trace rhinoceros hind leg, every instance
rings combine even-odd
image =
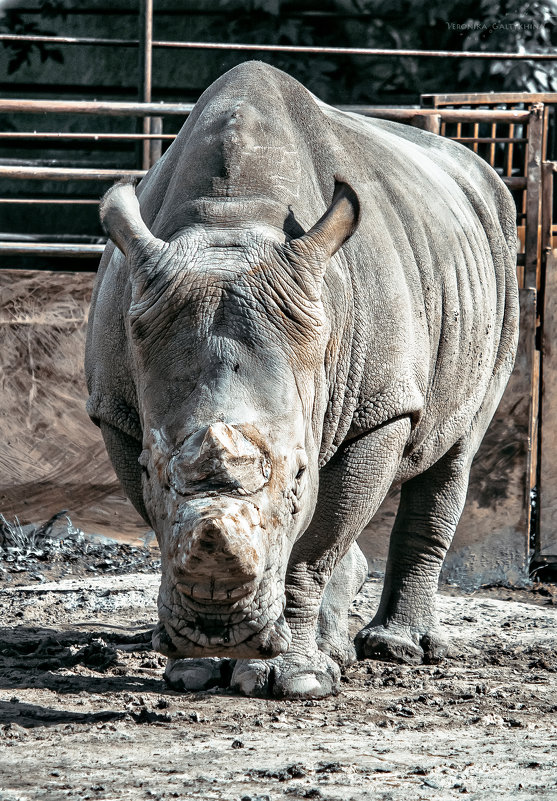
[[[349,629],[349,610],[353,601],[365,582],[368,572],[367,560],[356,542],[354,543],[335,568],[324,592],[318,619],[317,630],[317,642],[319,649],[328,655],[342,667],[352,664],[356,659],[356,653]]]
[[[266,661],[260,660],[237,660],[230,686],[245,695],[256,697],[268,697],[298,699],[308,699],[321,698],[336,694],[339,690],[340,680],[340,668],[331,658],[319,650],[315,654],[299,656],[290,654]]]
[[[164,677],[165,681],[170,688],[183,692],[191,692],[204,690],[216,687],[227,687],[230,682],[235,660],[208,657],[210,658],[168,659]]]
[[[428,470],[402,486],[400,505],[391,537],[384,586],[379,608],[373,620],[359,632],[355,640],[358,657],[412,663],[441,661],[447,650],[447,644],[438,628],[435,599],[440,571],[465,502],[472,449],[469,443],[461,441]]]

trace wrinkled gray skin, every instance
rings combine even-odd
[[[118,184],[103,199],[101,215],[112,240],[102,259],[92,305],[87,347],[88,411],[101,430],[114,467],[132,503],[156,531],[163,557],[155,647],[169,656],[168,681],[187,689],[202,688],[234,667],[230,685],[248,694],[319,698],[337,690],[340,666],[356,657],[347,629],[348,607],[366,575],[365,561],[355,542],[393,484],[403,483],[400,507],[393,530],[383,594],[376,616],[355,638],[358,656],[417,662],[439,660],[446,647],[437,625],[434,600],[440,568],[464,505],[470,464],[513,368],[518,314],[515,274],[515,212],[509,193],[490,167],[464,147],[418,129],[343,113],[323,105],[289,75],[254,61],[234,68],[205,91],[174,143],[136,189]]]

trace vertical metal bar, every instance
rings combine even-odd
[[[473,136],[476,140],[479,136],[479,123],[474,123],[473,130]],[[478,153],[479,146],[478,142],[474,142],[473,147],[474,153]]]
[[[526,225],[527,219],[527,192],[525,188],[521,194],[521,202],[522,222],[524,230],[524,240],[525,240]],[[529,142],[528,138],[529,134],[529,123],[528,126],[524,126],[526,134],[525,138],[528,140],[524,146],[524,154],[522,171],[525,179],[528,171],[527,169],[529,149]],[[524,268],[523,271],[523,282],[520,286],[525,287],[524,278]],[[526,242],[524,241],[524,254],[526,249]]]
[[[552,211],[553,203],[554,171],[557,171],[557,162],[543,163],[542,214],[542,257],[544,262],[543,299],[541,350],[541,428],[539,466],[539,527],[536,540],[536,556],[553,556],[557,542],[557,495],[556,468],[557,440],[555,433],[557,419],[555,401],[555,393],[557,385],[557,349],[555,345],[557,341],[557,261],[551,247]]]
[[[513,157],[513,151],[514,147],[512,142],[509,142],[507,146],[507,156],[506,161],[505,174],[510,177],[512,175]],[[509,126],[509,138],[512,139],[514,138],[515,125],[511,123]]]
[[[538,259],[539,226],[540,220],[541,171],[542,159],[543,121],[544,104],[536,103],[530,109],[530,116],[528,128],[528,149],[527,172],[526,207],[525,258],[525,287],[540,288],[540,273]]]
[[[544,261],[548,251],[551,250],[553,200],[554,170],[557,165],[555,162],[542,162],[542,187],[541,210],[541,247],[542,261]]]
[[[495,167],[495,142],[490,143],[489,156],[489,162],[492,167]],[[497,130],[497,124],[492,122],[491,127],[491,139],[495,139],[497,135],[496,128]]]
[[[140,0],[139,8],[140,12],[139,23],[139,101],[145,103],[151,102],[152,90],[152,52],[153,30],[153,0]],[[144,140],[141,151],[141,164],[143,169],[149,169],[150,151],[150,144],[148,140]],[[144,134],[150,134],[150,117],[144,117],[141,128]]]
[[[548,142],[549,124],[549,119],[550,105],[544,104],[543,121],[542,148],[542,160],[549,159],[547,146]]]
[[[153,0],[140,0],[139,39],[139,102],[151,102],[152,66],[153,6]]]
[[[149,166],[152,166],[162,155],[162,139],[154,139],[150,141],[150,162]],[[151,118],[151,134],[162,134],[163,130],[163,118],[158,116]]]

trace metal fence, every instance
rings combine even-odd
[[[19,163],[0,163],[0,180],[11,181],[11,192],[0,196],[0,207],[12,204],[28,207],[36,205],[73,205],[77,203],[93,205],[98,201],[93,198],[76,197],[72,193],[53,197],[43,191],[35,192],[29,196],[16,197],[15,181],[37,182],[39,189],[47,182],[93,182],[107,185],[124,176],[141,178],[175,136],[164,131],[165,122],[172,117],[186,118],[192,108],[192,104],[132,103],[2,99],[0,103],[0,115],[41,115],[42,121],[50,119],[54,121],[62,115],[88,115],[96,119],[100,117],[123,117],[130,120],[132,129],[136,119],[148,120],[143,133],[108,133],[95,130],[80,133],[62,132],[56,130],[0,131],[0,148],[4,142],[40,142],[51,148],[62,148],[68,143],[80,143],[87,146],[92,157],[96,147],[110,143],[142,143],[142,169],[85,167]],[[493,152],[493,165],[497,147],[504,143],[509,154],[505,157],[506,169],[502,171],[502,177],[512,191],[520,195],[520,203],[525,210],[526,196],[534,197],[538,180],[535,170],[526,170],[526,152],[540,148],[542,130],[539,105],[520,110],[378,108],[370,106],[340,106],[340,108],[369,116],[398,121],[439,132],[473,147],[476,151],[486,146]],[[34,254],[93,257],[102,252],[102,244],[0,241],[0,252],[9,255]],[[529,239],[524,245],[524,255],[520,259],[526,270],[534,269],[535,249]],[[518,222],[524,227],[527,219],[533,221],[526,231],[536,230],[537,220],[533,219],[534,205],[527,216],[526,210],[520,212]],[[463,136],[463,126],[472,126],[475,136]],[[504,126],[510,133],[505,137],[497,134],[496,126]],[[486,126],[492,135],[480,137],[477,133]]]
[[[167,126],[170,118],[186,118],[192,104],[152,104],[153,60],[157,52],[173,50],[236,52],[240,54],[293,54],[300,58],[322,56],[373,58],[468,59],[551,62],[557,60],[557,53],[520,53],[440,51],[354,47],[297,46],[242,43],[159,40],[153,37],[153,0],[138,0],[138,38],[0,34],[2,43],[54,45],[63,48],[87,47],[136,49],[138,58],[137,85],[138,103],[25,100],[13,99],[0,101],[0,121],[7,115],[40,117],[42,130],[0,130],[0,151],[8,146],[22,154],[26,148],[39,145],[51,154],[51,158],[0,157],[0,178],[5,189],[0,189],[0,211],[8,221],[13,221],[18,208],[45,217],[45,209],[59,209],[47,237],[44,231],[18,238],[8,227],[0,225],[0,251],[11,256],[37,255],[92,259],[102,250],[101,229],[70,237],[63,229],[64,211],[78,209],[94,228],[93,207],[108,184],[123,175],[141,177],[161,154],[172,139],[177,126]],[[533,97],[512,115],[509,105],[502,111],[494,108],[500,100],[481,98],[491,109],[491,117],[469,106],[479,105],[471,100],[465,110],[461,101],[451,102],[450,96],[437,96],[434,102],[429,98],[431,110],[352,108],[361,113],[424,126],[470,145],[496,167],[519,201],[519,230],[526,229],[523,237],[524,269],[528,275],[534,268],[534,204],[532,187],[538,178],[534,164],[526,171],[527,153],[536,149],[539,125],[531,106]],[[91,131],[74,132],[63,130],[60,120],[69,115],[88,115],[92,118]],[[119,148],[112,153],[113,166],[104,165],[94,154],[109,154],[108,147]],[[79,145],[88,154],[79,161],[70,157]],[[107,126],[106,119],[120,118],[120,126]],[[122,131],[122,117],[129,121],[129,126]],[[531,197],[531,207],[526,209],[527,197]]]
[[[515,398],[522,398],[525,450],[515,457],[516,475],[520,476],[515,527],[517,541],[526,542],[523,556],[533,544],[537,558],[557,559],[557,466],[557,436],[557,417],[553,412],[553,384],[557,391],[557,350],[550,345],[557,334],[557,282],[552,246],[557,232],[553,189],[557,158],[550,132],[555,126],[556,95],[509,94],[499,95],[423,95],[421,108],[380,108],[372,106],[338,106],[346,110],[417,126],[461,142],[487,160],[501,176],[515,197],[520,245],[517,271],[522,294],[522,332],[519,364],[507,409],[499,418],[515,414]],[[46,209],[57,211],[58,230],[23,237],[7,230],[0,232],[0,259],[3,267],[18,266],[17,259],[44,258],[48,264],[64,269],[84,259],[92,270],[105,245],[99,230],[88,235],[68,236],[63,227],[62,209],[74,214],[90,212],[94,220],[99,197],[112,181],[125,176],[142,177],[162,154],[193,107],[187,103],[151,103],[153,50],[160,48],[215,49],[255,52],[401,57],[557,60],[557,54],[475,53],[248,45],[223,43],[153,41],[152,0],[143,0],[141,7],[141,35],[137,40],[54,37],[24,37],[26,41],[39,41],[69,46],[89,45],[138,48],[140,65],[139,102],[58,101],[35,99],[0,99],[0,120],[21,118],[20,130],[0,130],[0,148],[40,144],[54,158],[28,159],[21,157],[0,159],[0,210],[25,213],[36,219]],[[89,120],[88,130],[70,131],[60,121],[75,116]],[[478,517],[471,518],[467,529],[464,521],[464,545],[479,527]],[[532,518],[532,495],[538,494],[539,525]],[[490,463],[499,443],[493,441],[485,464]],[[3,35],[1,41],[22,39]],[[75,157],[76,147],[83,156]]]

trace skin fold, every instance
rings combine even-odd
[[[505,185],[485,162],[459,144],[411,127],[340,112],[320,102],[293,78],[263,63],[246,62],[222,76],[201,97],[176,140],[138,186],[117,183],[102,200],[101,217],[111,239],[101,261],[91,308],[86,357],[90,417],[99,425],[114,468],[131,502],[156,532],[163,560],[155,647],[168,656],[167,679],[173,686],[191,690],[225,683],[247,694],[297,698],[320,697],[337,692],[341,667],[359,657],[415,662],[440,660],[447,648],[436,621],[435,595],[440,569],[465,502],[470,465],[513,369],[518,329],[515,209]],[[402,483],[401,503],[393,530],[382,599],[376,615],[352,643],[348,634],[348,608],[364,581],[368,567],[356,541],[390,489]]]

